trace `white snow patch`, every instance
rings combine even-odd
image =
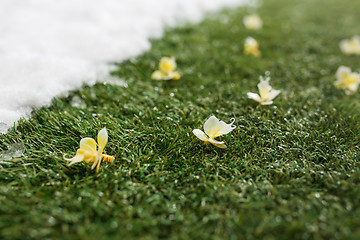
[[[69,91],[79,88],[83,83],[94,84],[100,75],[108,74],[109,68],[107,63],[114,61],[118,62],[137,56],[150,48],[149,38],[160,38],[165,26],[169,27],[186,22],[197,22],[201,20],[205,12],[218,10],[219,8],[254,3],[254,0],[110,0],[0,0],[0,131],[5,132],[8,127],[22,117],[27,117],[32,110],[49,104],[53,97],[65,94]]]

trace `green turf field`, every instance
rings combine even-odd
[[[0,135],[0,151],[15,142],[23,142],[26,147],[24,157],[0,161],[0,239],[242,239],[360,239],[360,195],[359,140],[360,93],[349,95],[334,87],[336,69],[342,64],[360,72],[360,56],[347,56],[340,52],[339,41],[360,33],[360,0],[264,0],[262,6],[256,10],[249,8],[228,9],[210,16],[198,25],[188,25],[168,30],[163,39],[153,41],[152,49],[139,57],[119,64],[113,74],[126,81],[128,87],[99,83],[92,87],[86,86],[66,97],[55,99],[50,107],[35,111],[31,119],[22,121],[6,135]],[[74,156],[82,137],[95,137],[102,127],[107,127],[110,140],[104,151],[117,159],[112,163],[102,163],[99,173],[93,172],[87,164],[81,163],[68,167],[63,155]],[[234,117],[236,129],[220,138],[228,146],[225,150],[203,143],[191,133],[194,128],[202,129],[204,123],[212,114],[227,123]],[[247,98],[246,92],[257,92],[258,77],[267,71],[271,72],[271,86],[282,91],[271,106],[262,106]],[[181,77],[179,81],[154,81],[150,77],[162,56],[175,56]],[[259,40],[262,58],[243,55],[243,42],[248,35]],[[260,31],[246,30],[242,23],[242,18],[255,10],[265,23]],[[80,96],[86,107],[74,107],[70,104],[74,96]]]

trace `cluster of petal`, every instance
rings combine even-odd
[[[247,93],[248,98],[252,99],[258,102],[262,105],[270,105],[273,103],[273,99],[282,91],[273,89],[272,88],[269,83],[270,79],[270,77],[267,77],[264,81],[264,79],[261,75],[260,77],[260,82],[257,86],[259,90],[259,94],[250,92]]]
[[[360,74],[352,72],[350,68],[349,67],[341,66],[337,69],[336,76],[337,79],[335,83],[334,83],[337,88],[344,89],[346,92],[346,94],[351,94],[357,91],[360,81]]]
[[[342,52],[349,55],[353,54],[358,55],[360,55],[360,36],[354,36],[350,39],[345,39],[341,41],[339,45]]]
[[[206,143],[210,143],[217,147],[222,148],[226,148],[226,146],[224,142],[219,141],[215,140],[215,138],[228,133],[232,131],[232,130],[236,128],[233,124],[235,120],[233,118],[231,123],[227,124],[225,122],[221,121],[214,116],[212,116],[205,122],[204,127],[204,133],[202,130],[198,129],[194,129],[193,132],[195,136]]]
[[[90,165],[92,165],[91,169],[94,169],[96,166],[96,172],[98,172],[100,166],[101,160],[105,159],[110,162],[114,160],[114,157],[103,154],[103,151],[108,141],[108,136],[106,128],[104,128],[99,131],[97,139],[97,144],[95,141],[93,138],[85,138],[81,139],[80,143],[80,147],[77,151],[75,156],[72,158],[64,158],[65,160],[70,161],[69,166],[75,163],[83,161]],[[98,149],[97,151],[97,146],[98,144]]]
[[[252,14],[252,15],[245,16],[243,19],[243,23],[247,29],[256,30],[261,29],[263,24],[263,23],[260,17],[256,14]]]
[[[261,52],[259,50],[259,44],[257,40],[251,37],[247,37],[245,40],[244,47],[244,53],[248,55],[252,55],[256,57],[260,57],[261,56]]]
[[[176,62],[174,57],[162,57],[159,64],[159,70],[156,70],[152,75],[152,79],[157,80],[176,80],[180,79],[180,75],[179,73],[174,71],[176,68]]]

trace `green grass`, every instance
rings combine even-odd
[[[211,15],[199,25],[188,25],[168,30],[164,38],[153,42],[152,49],[138,58],[121,63],[113,74],[127,81],[128,88],[99,83],[92,87],[86,86],[64,98],[54,99],[51,107],[37,110],[29,120],[23,120],[6,135],[0,135],[0,151],[15,142],[24,142],[27,148],[23,158],[0,161],[0,239],[39,239],[50,238],[75,239],[360,239],[360,196],[359,139],[360,93],[348,96],[333,86],[338,66],[345,65],[360,72],[359,56],[343,56],[338,47],[339,41],[359,33],[360,0],[266,0],[257,11],[265,23],[261,31],[246,30],[242,24],[242,17],[254,10],[245,8],[230,9]],[[62,154],[74,155],[82,137],[94,137],[102,127],[108,128],[109,140],[105,152],[116,157],[114,163],[103,163],[98,174],[91,171],[90,166],[79,163],[68,168]],[[190,131],[202,127],[207,118],[213,114],[226,122],[235,116],[237,128],[230,134],[221,137],[229,147],[225,150],[203,144]],[[257,91],[258,76],[270,70],[273,88],[283,90],[272,106],[261,107],[247,98],[246,93]],[[173,82],[153,81],[150,77],[162,56],[175,56],[183,79]],[[262,55],[260,59],[243,55],[243,41],[249,35],[260,41]],[[72,96],[78,96],[87,104],[86,108],[71,107]]]

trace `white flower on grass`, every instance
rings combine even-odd
[[[180,75],[179,73],[174,71],[176,68],[176,64],[175,59],[174,57],[168,58],[170,57],[162,57],[159,64],[159,70],[156,70],[152,75],[152,79],[157,80],[176,80],[180,79]]]
[[[232,124],[236,121],[233,118],[231,123],[227,124],[225,122],[221,121],[214,116],[212,116],[205,122],[204,127],[204,132],[199,129],[194,129],[193,132],[195,136],[206,143],[210,143],[220,148],[226,148],[225,142],[221,142],[214,139],[217,137],[226,134],[230,132],[237,127]]]
[[[80,143],[80,147],[77,151],[75,156],[74,157],[69,159],[64,157],[65,160],[70,161],[69,166],[75,163],[83,161],[90,165],[92,165],[91,169],[94,169],[96,166],[96,172],[100,171],[99,170],[100,164],[102,160],[110,162],[114,161],[114,157],[102,153],[108,141],[108,136],[106,128],[104,128],[99,131],[97,139],[97,144],[95,141],[93,138],[85,138],[81,139]],[[98,149],[97,151],[97,146],[98,144]]]
[[[354,36],[350,39],[345,39],[341,41],[339,45],[342,52],[349,55],[352,54],[360,55],[360,36]]]
[[[243,19],[243,23],[247,29],[257,30],[262,28],[263,23],[260,17],[256,14],[252,14],[252,15],[245,16]]]
[[[260,77],[260,82],[257,86],[259,90],[259,94],[250,92],[247,93],[248,98],[252,99],[258,102],[262,105],[270,105],[274,102],[272,100],[281,92],[280,90],[276,90],[274,89],[269,85],[270,77],[266,77],[265,81],[264,79],[261,75]]]
[[[245,40],[244,47],[244,53],[247,55],[252,55],[256,57],[260,57],[261,56],[261,52],[259,50],[259,44],[257,40],[251,37],[247,37]]]
[[[360,74],[352,72],[351,71],[350,67],[340,66],[337,71],[336,74],[337,81],[334,83],[337,88],[344,89],[346,93],[347,94],[351,94],[357,91],[360,81]]]

